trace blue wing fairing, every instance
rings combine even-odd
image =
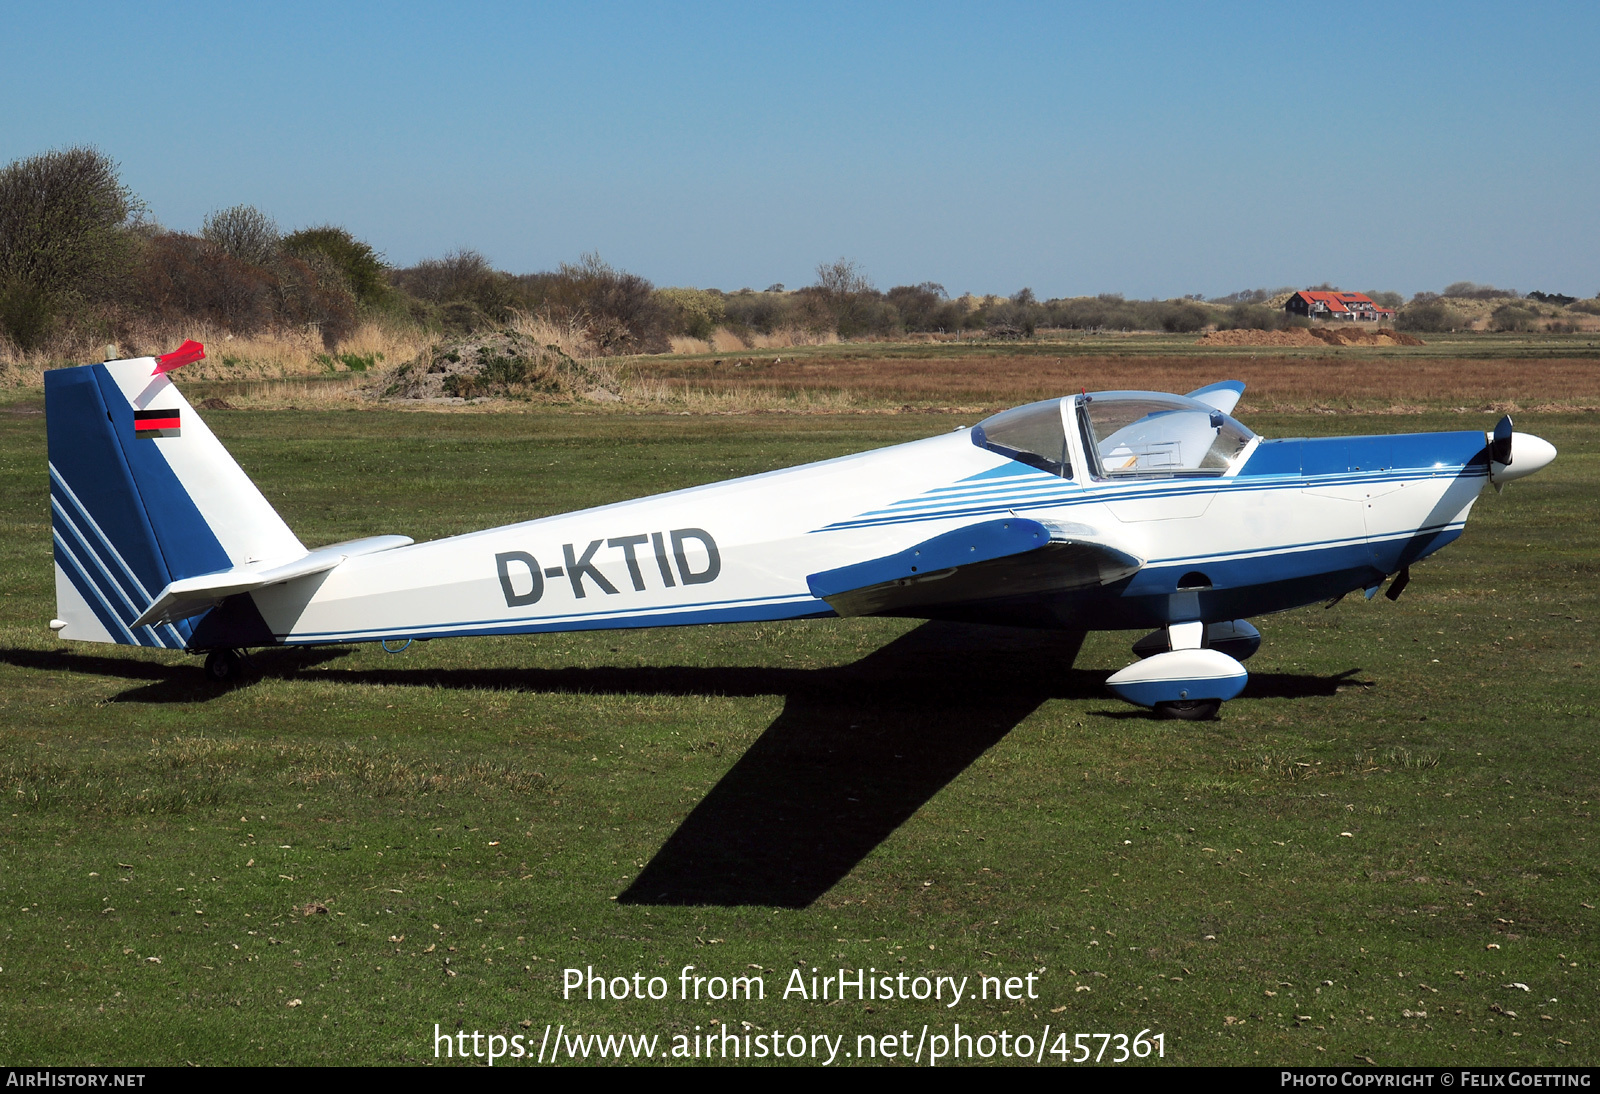
[[[1488,475],[1489,467],[1486,434],[1477,430],[1460,432],[1263,440],[1238,473],[1239,478],[1290,475],[1312,478],[1362,476],[1365,480],[1383,476],[1417,477],[1419,473]]]

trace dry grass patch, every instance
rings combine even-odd
[[[717,328],[708,340],[686,336],[674,336],[669,339],[672,355],[693,355],[713,353],[735,353],[751,349],[789,348],[840,344],[840,340],[835,332],[816,332],[793,328],[780,329],[770,333],[750,332],[742,336],[723,328]]]
[[[202,342],[206,348],[206,359],[184,367],[183,378],[189,381],[228,381],[277,380],[363,370],[385,361],[402,361],[416,356],[428,340],[425,332],[384,323],[365,322],[333,353],[326,352],[320,334],[313,328],[278,330],[240,337],[199,323],[179,330],[137,326],[109,349],[113,356],[125,358],[160,355],[178,347],[186,338]],[[84,337],[62,338],[32,352],[24,352],[0,339],[0,387],[41,387],[45,370],[107,359],[108,344]]]
[[[632,359],[630,371],[634,386],[654,381],[678,392],[698,391],[702,400],[713,393],[734,391],[820,398],[825,391],[848,397],[852,405],[922,403],[998,408],[1081,390],[1134,389],[1185,392],[1226,378],[1246,381],[1245,411],[1390,410],[1410,413],[1423,406],[1482,410],[1491,405],[1511,408],[1586,409],[1600,403],[1600,364],[1581,358],[1499,360],[1443,357],[1313,358],[1242,355],[1148,356],[1039,354],[976,349],[970,354],[952,357],[846,355],[829,353],[716,362]]]

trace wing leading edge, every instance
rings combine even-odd
[[[1109,543],[1094,529],[1081,525],[1013,517],[976,523],[939,535],[895,554],[811,575],[807,579],[812,594],[826,601],[841,616],[918,614],[922,610],[1015,596],[1073,590],[1109,584],[1136,573],[1145,561]]]

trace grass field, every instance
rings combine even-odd
[[[1562,450],[1551,469],[1481,500],[1463,540],[1415,568],[1407,595],[1267,617],[1249,688],[1212,723],[1157,722],[1109,697],[1102,680],[1129,660],[1131,634],[1067,635],[862,620],[420,643],[398,657],[368,647],[257,654],[259,678],[231,691],[208,685],[190,657],[54,642],[42,418],[25,398],[0,409],[0,989],[0,1058],[13,1064],[376,1063],[434,1060],[434,1029],[511,1035],[646,1033],[671,1038],[720,1031],[844,1035],[841,1058],[861,1035],[1010,1031],[1071,1053],[1072,1033],[1162,1034],[1168,1063],[1595,1063],[1598,774],[1594,686],[1600,450],[1590,415],[1551,412],[1518,418]],[[387,531],[433,537],[944,432],[965,417],[909,415],[652,415],[550,411],[448,415],[385,412],[209,413],[206,417],[307,544]],[[962,1003],[783,999],[791,972],[847,968],[972,979]],[[1466,428],[1493,418],[1434,409],[1408,417],[1255,413],[1249,423],[1267,435]],[[673,994],[664,1001],[562,999],[562,969],[592,967],[608,976],[662,975]],[[679,1002],[679,975],[686,964],[704,976],[764,976],[765,1000]],[[1032,975],[1037,999],[974,1001],[980,977]],[[1516,397],[1544,382],[1526,361],[1501,364]]]
[[[1425,346],[1281,349],[1198,346],[1195,335],[1054,333],[1026,342],[956,343],[860,343],[718,354],[633,358],[618,367],[637,390],[654,385],[708,411],[788,397],[829,409],[939,409],[970,413],[1077,390],[1111,390],[1130,387],[1168,391],[1189,391],[1225,375],[1248,383],[1243,411],[1413,413],[1426,408],[1486,410],[1490,407],[1590,410],[1600,407],[1600,339],[1593,334],[1531,336],[1472,333],[1429,335]]]

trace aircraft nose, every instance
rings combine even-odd
[[[1557,455],[1557,449],[1549,442],[1534,435],[1514,431],[1512,437],[1510,465],[1506,465],[1496,462],[1491,464],[1491,480],[1496,486],[1533,474],[1551,463]]]

